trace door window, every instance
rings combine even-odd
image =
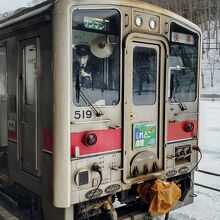
[[[157,53],[156,49],[136,46],[133,51],[133,101],[134,105],[151,105],[155,104],[156,100],[156,96],[157,74]]]
[[[7,82],[6,78],[7,74],[6,61],[6,48],[4,47],[0,47],[0,96],[2,100],[6,95],[7,93]]]
[[[25,77],[24,85],[24,103],[28,105],[33,105],[35,102],[35,82],[36,64],[36,58],[37,56],[36,49],[35,45],[27,45],[29,46],[25,46],[23,50],[23,61],[24,79]]]

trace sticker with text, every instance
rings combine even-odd
[[[134,124],[133,127],[133,141],[134,139],[133,145],[133,149],[136,150],[142,149],[154,146],[156,145],[156,123],[143,123],[139,124]]]

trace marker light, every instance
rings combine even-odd
[[[138,14],[135,18],[135,23],[137,27],[141,27],[143,23],[143,20],[141,16],[139,15]]]
[[[155,19],[150,19],[149,24],[149,25],[152,30],[156,29],[157,25],[157,23]]]
[[[184,130],[187,132],[192,132],[194,129],[194,124],[191,122],[186,122],[184,126]]]
[[[97,140],[97,138],[96,134],[92,133],[86,133],[83,137],[82,141],[84,144],[84,145],[88,146],[92,146],[96,144]]]

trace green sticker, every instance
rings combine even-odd
[[[136,150],[142,149],[144,148],[151,147],[156,145],[156,124],[154,123],[143,123],[139,124],[134,124],[133,127],[133,141],[134,139],[133,145],[133,149]]]

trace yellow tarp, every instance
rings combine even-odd
[[[143,201],[147,203],[148,200],[149,204],[149,212],[152,216],[163,215],[167,213],[174,208],[175,205],[180,198],[181,196],[181,192],[180,187],[173,182],[169,182],[158,180],[156,180],[151,186],[147,183],[139,185],[137,190],[140,194],[141,197]]]
[[[167,182],[159,180],[157,180],[151,187],[149,193],[149,198],[150,202],[149,211],[152,216],[162,215],[168,213],[176,204],[180,198],[181,196],[181,191],[179,186],[178,186],[173,182]]]

